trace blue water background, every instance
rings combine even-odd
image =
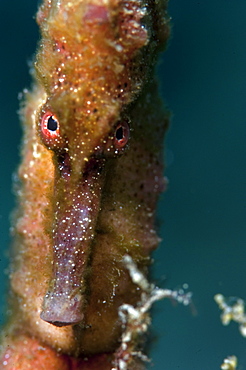
[[[234,353],[239,359],[239,369],[246,369],[246,338],[240,337],[236,323],[225,328],[220,323],[218,309],[213,300],[214,294],[220,292],[228,296],[234,295],[246,298],[246,234],[245,230],[246,212],[246,171],[245,167],[246,149],[246,0],[224,0],[190,1],[172,0],[169,7],[173,25],[172,37],[168,50],[163,56],[158,70],[164,98],[173,114],[171,127],[166,142],[167,175],[170,181],[169,189],[161,198],[158,213],[159,232],[164,240],[155,255],[155,265],[153,277],[160,287],[178,288],[187,282],[194,295],[194,304],[198,315],[187,307],[175,306],[169,301],[158,302],[154,309],[152,348],[153,369],[212,370],[219,369],[223,358]],[[33,16],[36,11],[36,2],[32,0],[0,0],[0,43],[1,47],[0,72],[0,123],[1,127],[0,166],[0,237],[1,249],[0,272],[0,320],[4,314],[4,284],[6,280],[7,256],[9,243],[9,214],[14,205],[11,176],[17,166],[21,132],[17,115],[18,104],[17,95],[25,87],[30,85],[27,63],[35,50],[38,32]]]

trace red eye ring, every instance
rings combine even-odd
[[[121,121],[117,126],[115,130],[114,139],[114,145],[116,149],[120,149],[124,148],[128,141],[129,140],[130,132],[129,126],[127,122],[125,121]]]
[[[60,134],[60,130],[59,121],[55,114],[54,114],[50,111],[46,111],[42,117],[41,118],[41,132],[45,139],[54,139],[58,138]]]
[[[60,132],[60,124],[58,119],[56,115],[47,107],[43,107],[43,108],[40,113],[39,118],[39,131],[41,139],[43,143],[47,148],[55,151],[60,150],[64,147],[64,140]]]

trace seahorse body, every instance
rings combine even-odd
[[[154,213],[158,196],[164,188],[162,154],[163,136],[168,124],[168,120],[161,103],[153,76],[157,50],[167,41],[169,30],[166,10],[166,1],[116,0],[46,0],[40,7],[37,16],[42,36],[36,58],[34,77],[35,82],[31,92],[26,93],[22,111],[24,134],[22,153],[23,159],[19,169],[20,185],[18,191],[19,206],[15,214],[14,243],[11,270],[11,317],[3,335],[2,369],[47,369],[112,369],[112,353],[118,348],[122,329],[118,316],[118,308],[122,303],[137,304],[141,293],[139,288],[133,284],[122,262],[122,257],[128,253],[146,275],[150,259],[149,254],[159,243],[154,227]]]

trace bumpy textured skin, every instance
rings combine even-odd
[[[163,178],[163,137],[168,124],[168,119],[161,102],[153,76],[157,52],[165,43],[169,34],[168,18],[166,14],[166,1],[116,0],[45,0],[36,15],[42,35],[35,62],[34,85],[31,92],[26,92],[21,114],[24,131],[22,151],[22,162],[18,172],[19,182],[16,186],[19,205],[14,217],[14,242],[11,264],[11,275],[10,318],[2,336],[2,356],[0,368],[9,370],[34,369],[112,369],[113,354],[119,345],[122,329],[118,314],[118,307],[124,303],[137,304],[141,293],[139,288],[133,284],[122,262],[122,258],[126,253],[131,256],[140,270],[147,274],[151,251],[159,244],[154,225],[156,205],[159,193],[163,191],[165,184]],[[51,111],[59,122],[59,136],[53,141],[43,137],[41,124],[44,113]],[[130,138],[124,150],[115,150],[113,143],[115,127],[125,121],[130,128]],[[139,369],[143,366],[137,362],[130,365],[129,369]]]

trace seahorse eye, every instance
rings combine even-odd
[[[47,124],[47,129],[50,131],[56,131],[58,128],[58,123],[57,119],[56,119],[52,116],[51,115],[48,119]]]
[[[123,140],[124,136],[124,134],[122,126],[121,126],[116,130],[115,137],[118,141]]]
[[[41,138],[43,142],[48,148],[49,149],[55,150],[59,150],[63,147],[64,143],[62,136],[61,138],[60,130],[60,126],[59,121],[56,115],[50,110],[43,109],[40,114],[39,122],[40,134]]]
[[[124,147],[127,143],[129,139],[129,127],[127,122],[123,121],[118,124],[115,131],[114,140],[114,145],[116,149],[120,149]]]
[[[52,112],[48,111],[41,117],[41,131],[44,136],[49,139],[59,137],[60,132],[59,127],[59,122],[57,118]]]

